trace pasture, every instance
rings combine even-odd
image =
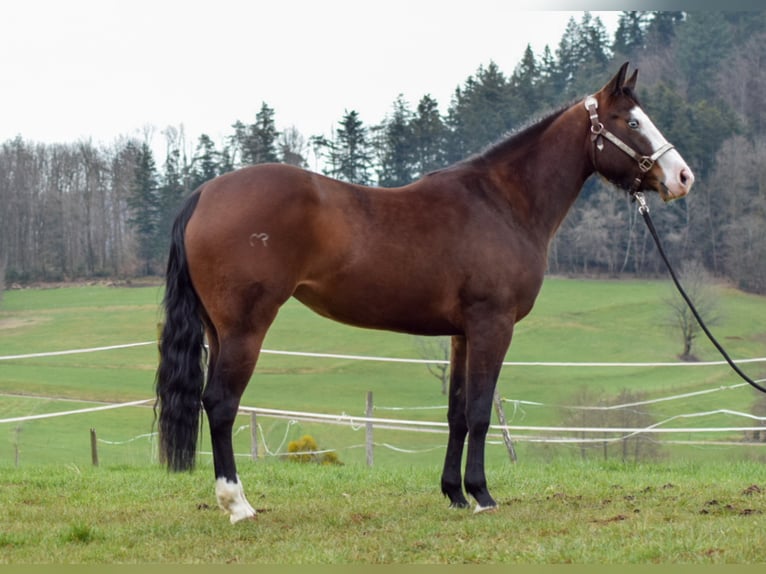
[[[240,466],[254,506],[265,510],[256,521],[232,528],[215,507],[206,430],[197,472],[170,476],[157,465],[152,438],[153,410],[145,406],[0,425],[0,503],[5,510],[0,531],[1,561],[6,562],[532,562],[762,562],[766,480],[764,444],[741,444],[742,432],[658,435],[662,450],[651,464],[624,463],[611,456],[620,446],[610,446],[610,459],[602,460],[600,447],[589,450],[585,461],[578,445],[530,442],[528,433],[517,433],[519,462],[512,466],[497,435],[488,448],[487,471],[502,506],[486,517],[449,510],[437,487],[446,435],[375,429],[375,466],[364,466],[363,425],[331,425],[259,417],[262,454],[305,434],[313,435],[321,448],[335,448],[344,466],[326,467],[286,463],[277,456]],[[664,324],[668,313],[661,300],[671,292],[668,282],[596,281],[548,278],[533,313],[518,326],[508,361],[675,362],[681,344]],[[377,417],[445,421],[446,399],[424,365],[264,354],[241,404],[249,406],[362,416],[366,391],[374,392]],[[6,356],[155,341],[160,287],[95,286],[7,291],[0,306],[0,355]],[[0,419],[152,398],[157,349],[150,344],[127,349],[0,361]],[[551,367],[505,366],[499,384],[500,395],[511,400],[505,407],[509,425],[561,425],[566,412],[559,408],[585,395],[599,402],[629,389],[653,400],[739,384],[727,367]],[[377,356],[420,358],[411,336],[359,330],[328,322],[291,301],[283,308],[264,345],[266,349]],[[720,286],[720,323],[713,330],[735,359],[766,356],[766,299]],[[757,394],[746,386],[657,403],[647,408],[657,420],[723,409],[750,413]],[[722,413],[673,421],[673,426],[746,426],[753,422]],[[249,415],[242,415],[234,448],[245,458],[250,452]],[[101,467],[90,467],[89,428],[98,430]],[[703,361],[719,360],[711,344],[699,339],[695,353]],[[764,377],[765,363],[754,363],[744,369],[755,377]],[[198,542],[202,538],[219,540],[213,547]]]
[[[552,564],[761,563],[766,560],[763,536],[766,507],[766,480],[760,463],[740,463],[723,466],[702,464],[624,465],[597,463],[488,465],[488,478],[495,484],[500,506],[495,512],[477,515],[450,508],[435,488],[436,469],[390,466],[371,469],[361,466],[326,467],[270,462],[242,466],[242,478],[250,487],[250,500],[259,513],[255,520],[232,525],[214,505],[208,472],[171,475],[156,467],[82,468],[70,465],[47,468],[1,469],[3,515],[0,519],[0,563],[228,563],[306,564],[497,563]]]

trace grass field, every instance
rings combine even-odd
[[[155,467],[81,468],[70,464],[49,469],[1,469],[0,563],[182,563],[373,564],[380,563],[669,564],[752,564],[766,561],[763,533],[766,526],[766,478],[761,464],[705,465],[701,464],[631,465],[597,463],[504,465],[491,468],[488,474],[501,506],[494,512],[479,515],[449,509],[437,489],[433,470],[423,468],[301,465],[271,461],[243,467],[242,476],[258,514],[255,520],[232,526],[211,501],[211,477],[199,472],[170,475]]]
[[[151,405],[0,425],[0,562],[269,562],[292,563],[349,562],[632,562],[754,562],[765,560],[763,541],[766,481],[764,444],[741,444],[742,432],[659,436],[662,443],[653,463],[636,465],[603,459],[601,445],[588,449],[586,461],[577,445],[528,442],[529,435],[516,435],[520,463],[512,466],[497,436],[486,453],[489,484],[502,507],[487,517],[449,511],[437,488],[446,437],[441,434],[375,430],[375,467],[365,467],[362,429],[258,417],[266,447],[273,453],[304,433],[313,435],[321,448],[337,448],[343,467],[290,464],[274,457],[250,464],[250,416],[241,415],[234,447],[242,456],[239,470],[254,506],[266,509],[255,522],[232,528],[214,507],[209,442],[204,431],[198,472],[168,476],[155,462]],[[508,361],[673,362],[681,349],[674,333],[663,326],[668,314],[662,300],[671,290],[666,282],[566,280],[547,279],[535,309],[517,328]],[[263,355],[243,405],[362,416],[366,391],[373,391],[378,417],[444,421],[446,401],[437,382],[422,365]],[[7,291],[0,306],[0,357],[156,340],[161,288],[95,286]],[[93,407],[104,403],[151,399],[157,352],[153,344],[128,349],[0,361],[0,419]],[[739,384],[727,367],[566,367],[507,366],[498,385],[502,397],[526,402],[505,404],[510,425],[561,425],[568,412],[555,406],[571,404],[587,393],[596,404],[627,390],[656,399]],[[291,302],[285,306],[265,341],[267,349],[419,358],[412,336],[354,329],[330,322]],[[721,322],[713,330],[735,358],[766,357],[766,299],[719,287]],[[658,420],[721,409],[751,412],[757,394],[741,387],[642,407]],[[750,419],[721,414],[674,420],[669,426],[748,426]],[[100,468],[90,467],[90,428],[98,431]],[[711,344],[700,340],[695,352],[702,361],[719,360]],[[766,362],[744,367],[753,377],[765,376]],[[666,439],[706,441],[704,445],[670,444]],[[207,537],[221,541],[210,547],[198,542]],[[619,453],[618,445],[609,447],[610,458]]]

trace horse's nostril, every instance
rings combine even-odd
[[[692,173],[685,169],[682,169],[680,173],[680,181],[682,185],[686,186],[690,185],[693,181],[693,178]]]

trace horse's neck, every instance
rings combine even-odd
[[[593,172],[592,161],[588,155],[585,143],[587,136],[587,115],[576,105],[565,111],[537,134],[535,140],[509,147],[505,156],[497,155],[494,161],[498,181],[504,182],[504,194],[517,218],[528,222],[532,229],[540,234],[540,238],[547,243],[553,236],[575,201],[585,181]]]

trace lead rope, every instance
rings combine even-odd
[[[654,240],[658,250],[679,292],[687,304],[698,323],[708,338],[735,372],[745,381],[752,386],[762,392],[766,393],[766,389],[746,375],[730,357],[726,351],[713,335],[707,327],[687,294],[680,283],[661,244],[659,237],[649,213],[649,209],[642,192],[636,192],[632,194],[634,199],[639,204],[638,211],[642,216]]]

